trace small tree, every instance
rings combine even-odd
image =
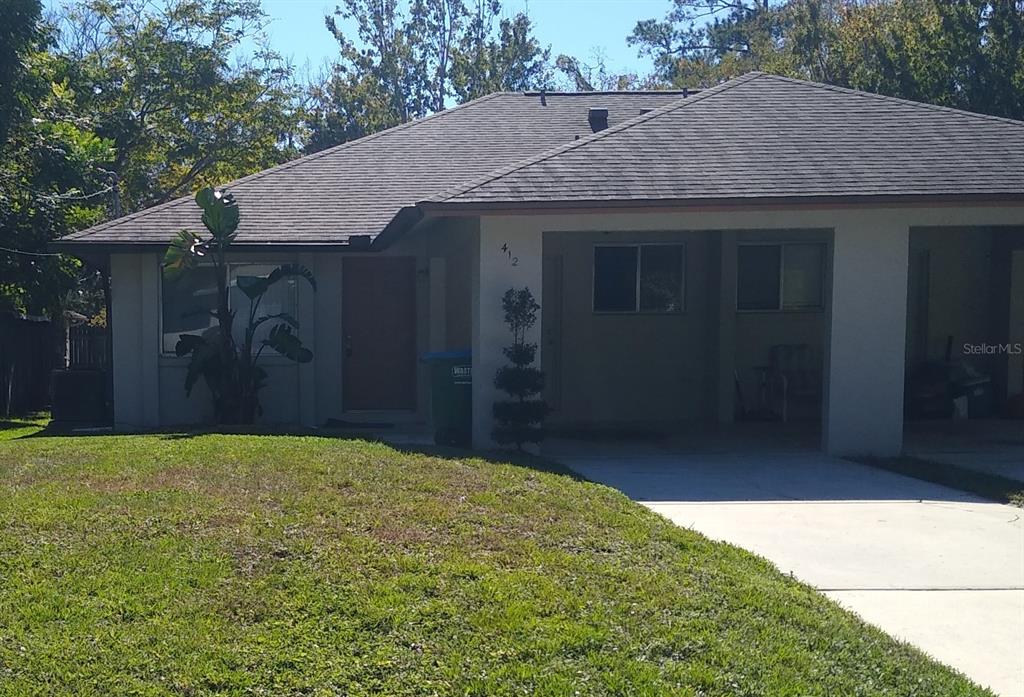
[[[199,335],[181,334],[175,348],[176,356],[191,356],[185,379],[185,390],[188,395],[201,376],[213,395],[216,422],[230,424],[252,424],[262,412],[257,395],[266,382],[267,372],[256,364],[267,347],[298,363],[311,362],[313,354],[292,331],[298,327],[298,321],[288,313],[258,315],[261,300],[271,286],[287,277],[303,277],[316,290],[315,278],[306,267],[296,264],[281,265],[265,276],[241,276],[236,279],[237,288],[250,300],[241,346],[234,338],[233,329],[236,310],[229,307],[229,287],[227,253],[234,241],[239,220],[239,212],[232,195],[206,187],[196,194],[196,202],[203,211],[202,220],[210,235],[207,239],[187,230],[180,231],[169,247],[164,258],[164,272],[173,277],[185,273],[213,273],[217,288],[217,308],[209,312],[218,324]],[[273,320],[278,322],[256,346],[255,337],[258,328]]]
[[[525,341],[526,332],[536,324],[539,306],[528,288],[517,289],[511,288],[504,294],[502,302],[506,321],[513,335],[513,343],[502,351],[512,364],[500,368],[495,377],[494,383],[496,387],[509,395],[510,399],[496,402],[493,406],[493,414],[498,423],[492,431],[492,438],[501,445],[514,444],[520,451],[524,443],[540,443],[544,438],[543,421],[548,411],[546,403],[537,397],[544,388],[544,374],[532,365],[535,360],[537,345]]]

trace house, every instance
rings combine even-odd
[[[494,375],[509,339],[499,304],[508,287],[530,287],[543,308],[535,332],[555,429],[712,425],[777,408],[780,372],[794,416],[820,422],[826,452],[892,454],[901,451],[907,366],[942,357],[950,336],[960,357],[983,345],[978,368],[992,379],[996,404],[1005,404],[1024,384],[1020,357],[1012,349],[1024,330],[1024,123],[753,72],[702,92],[499,93],[228,183],[241,211],[235,274],[258,273],[268,265],[297,260],[314,270],[320,290],[281,285],[270,302],[294,313],[316,358],[306,365],[270,361],[271,379],[263,397],[265,420],[316,425],[333,418],[429,423],[429,383],[421,352],[472,349],[475,446],[489,444]],[[201,391],[188,400],[182,387],[185,363],[171,352],[179,333],[201,329],[207,319],[181,316],[183,308],[210,292],[201,282],[182,286],[161,281],[161,256],[173,234],[183,228],[202,231],[198,209],[189,196],[67,236],[55,246],[110,267],[115,424],[128,428],[185,424],[207,418],[210,407]]]

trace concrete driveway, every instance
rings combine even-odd
[[[591,480],[612,486],[680,525],[745,548],[772,561],[783,573],[792,573],[893,636],[907,641],[1005,697],[1024,697],[1024,513],[1022,509],[991,503],[962,492],[810,452],[766,452],[759,454],[672,452],[649,446],[568,446],[563,443],[545,452]]]

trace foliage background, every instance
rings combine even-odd
[[[338,44],[336,59],[321,74],[302,74],[271,48],[266,37],[267,18],[258,0],[71,0],[44,14],[40,0],[4,0],[0,5],[0,309],[53,317],[68,309],[96,318],[102,309],[98,271],[77,260],[47,253],[47,242],[65,234],[405,122],[497,90],[556,89],[584,90],[706,87],[751,70],[761,70],[1015,119],[1024,117],[1024,2],[963,0],[666,0],[664,16],[639,20],[624,39],[655,66],[650,74],[610,71],[599,53],[589,59],[557,54],[537,40],[530,16],[510,13],[500,0],[345,0],[312,31],[329,31]]]

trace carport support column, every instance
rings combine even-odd
[[[509,288],[528,287],[543,309],[542,286],[542,264],[543,256],[542,231],[533,226],[528,216],[494,216],[481,218],[477,260],[473,267],[472,306],[473,442],[474,448],[488,448],[494,445],[491,436],[493,425],[492,406],[495,401],[508,397],[494,387],[494,376],[499,367],[508,362],[501,350],[512,342],[512,336],[504,320],[502,297]],[[527,336],[527,341],[538,344],[535,366],[541,366],[541,315],[539,311],[536,324]]]
[[[878,215],[860,215],[837,227],[834,234],[830,327],[826,368],[824,423],[824,448],[831,455],[861,455],[892,456],[901,453],[903,438],[903,413],[909,238],[909,227]]]

